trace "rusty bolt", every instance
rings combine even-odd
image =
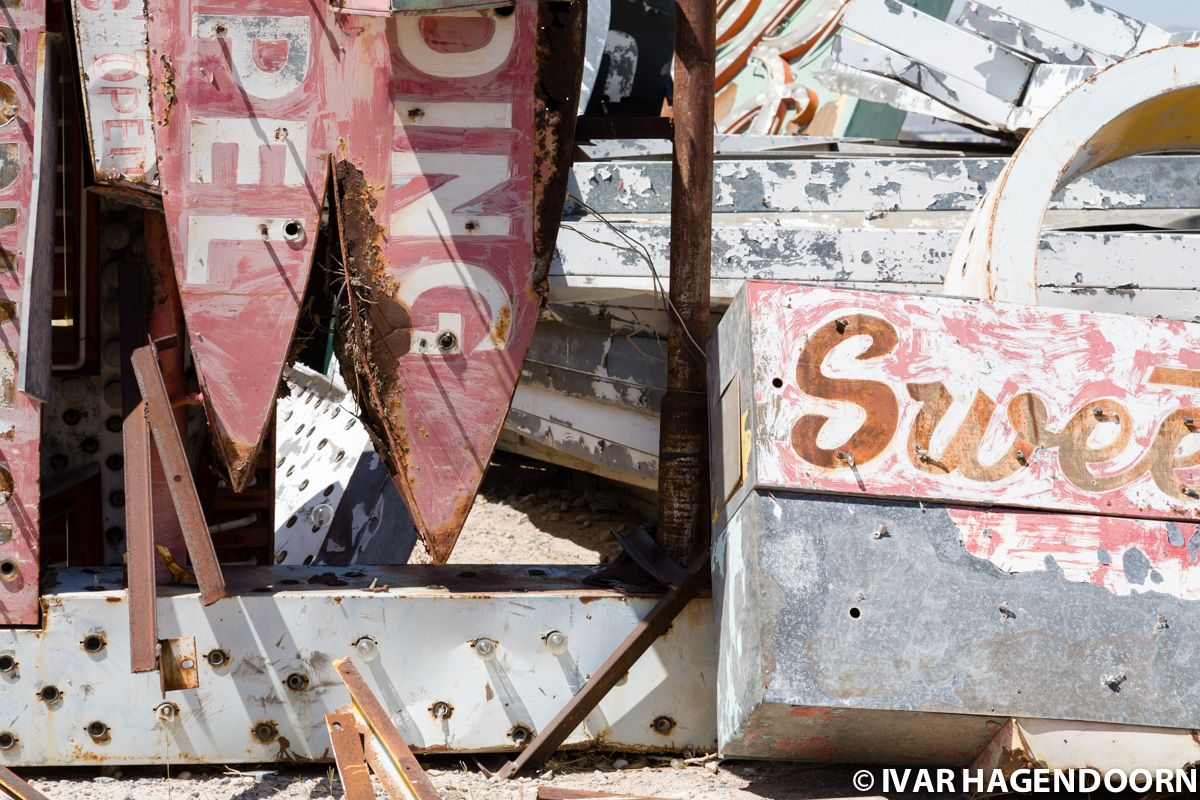
[[[430,706],[429,710],[434,719],[439,721],[448,720],[452,715],[454,710],[453,705],[445,701],[436,701]]]
[[[662,715],[655,718],[651,724],[651,728],[657,733],[661,735],[667,735],[671,733],[676,726],[675,720],[669,716]]]
[[[228,27],[224,24],[217,24],[214,28],[214,32],[217,36],[222,37],[226,36],[228,32]]]
[[[1020,450],[1015,450],[1015,458],[1022,466],[1027,465],[1027,460],[1024,452]]]
[[[1104,676],[1102,680],[1105,686],[1114,692],[1121,692],[1121,686],[1127,679],[1127,674],[1123,673]]]
[[[40,700],[48,705],[52,705],[58,702],[62,699],[62,694],[58,687],[51,685],[46,685],[40,689],[37,695]]]
[[[230,662],[230,657],[227,651],[219,648],[214,648],[207,653],[205,657],[209,666],[215,669],[226,665]]]
[[[1182,421],[1186,427],[1192,428],[1196,426],[1196,419],[1193,417],[1184,417]]]
[[[0,562],[0,580],[7,582],[11,582],[17,579],[20,574],[19,566],[15,560],[11,559],[6,559]]]
[[[839,319],[835,321],[835,328],[838,334],[843,334],[848,326],[848,319]]]
[[[84,650],[90,654],[97,654],[103,651],[106,647],[106,640],[103,633],[91,633],[85,637],[81,643]]]
[[[1094,416],[1098,419],[1101,419],[1106,415],[1103,409],[1099,407],[1094,407],[1092,410]]]
[[[5,674],[11,674],[17,669],[17,661],[13,655],[7,653],[0,656],[0,673]]]
[[[286,677],[285,684],[289,690],[296,692],[305,691],[308,687],[309,683],[309,679],[306,675],[297,672],[293,672]]]
[[[258,225],[258,230],[260,235],[264,240],[269,238],[270,231],[268,224],[264,222]]]
[[[511,728],[509,732],[509,737],[516,745],[521,746],[529,742],[533,738],[533,733],[530,727],[524,724],[518,723]]]
[[[852,468],[855,466],[855,461],[853,457],[849,452],[842,450],[838,450],[836,453],[836,457]]]
[[[92,721],[87,727],[87,731],[90,737],[98,743],[108,742],[110,739],[109,727],[101,721]]]
[[[163,702],[156,707],[154,711],[156,719],[162,723],[169,723],[174,721],[178,718],[179,712],[178,706],[172,702]]]
[[[877,530],[872,535],[872,539],[878,540],[890,537],[890,532],[885,524],[880,524]]]
[[[1193,488],[1185,485],[1181,487],[1181,492],[1185,495],[1191,498],[1195,499],[1200,498],[1200,492]]]
[[[18,739],[12,732],[4,731],[0,733],[0,750],[5,751],[13,749],[17,745]]]
[[[267,744],[273,742],[278,736],[278,730],[274,721],[262,721],[257,723],[252,730],[252,734],[260,743]]]

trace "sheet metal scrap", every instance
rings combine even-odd
[[[964,5],[955,25],[891,0],[850,0],[830,57],[818,76],[828,87],[870,99],[885,101],[903,110],[931,115],[999,133],[1023,133],[1037,123],[1068,91],[1113,62],[1166,45],[1196,40],[1200,32],[1171,32],[1095,3],[1078,0],[972,0]]]
[[[36,88],[45,84],[44,73],[46,68],[45,1],[30,0],[15,8],[5,8],[6,44],[0,51],[0,220],[0,331],[5,345],[0,350],[0,625],[31,624],[38,622],[39,528],[41,407],[38,401],[20,388],[26,385],[26,372],[39,366],[34,360],[21,361],[18,352],[33,334],[49,335],[48,323],[45,331],[30,330],[32,307],[38,305],[28,290],[38,283],[34,274],[41,263],[38,257],[46,254],[38,229],[39,214],[31,206],[35,196],[35,184],[45,187],[44,197],[53,205],[54,172],[48,174],[33,157],[41,151],[41,133],[48,123]],[[39,381],[28,387],[33,392]]]
[[[383,141],[351,140],[337,166],[338,213],[346,274],[349,320],[339,325],[338,354],[348,386],[356,389],[364,413],[435,562],[447,560],[467,515],[509,406],[542,298],[533,285],[534,184],[541,165],[536,158],[534,104],[538,5],[523,2],[514,8],[423,16],[397,16],[390,19],[391,74],[375,84],[387,93],[358,110],[363,129],[382,133]]]
[[[195,0],[181,7],[175,0],[150,0],[147,5],[154,123],[166,214],[184,313],[216,448],[237,492],[248,486],[266,430],[309,275],[327,184],[328,156],[357,113],[352,70],[338,60],[351,49],[358,30],[345,31],[327,5],[303,0]]]

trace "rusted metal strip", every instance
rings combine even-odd
[[[334,662],[334,666],[349,691],[355,708],[368,724],[371,733],[378,739],[397,768],[406,786],[418,800],[439,800],[440,796],[408,745],[392,723],[386,710],[376,697],[350,659],[346,658]]]
[[[691,563],[686,577],[677,588],[670,588],[654,607],[605,661],[547,726],[525,749],[516,759],[507,763],[497,774],[502,778],[512,778],[527,767],[536,766],[549,757],[600,702],[638,660],[668,628],[685,606],[704,589],[708,582],[710,553],[707,548]]]
[[[37,790],[6,767],[0,766],[0,789],[17,800],[47,800],[46,796]]]
[[[137,404],[125,418],[122,433],[124,452],[124,469],[129,612],[131,671],[136,673],[155,671],[158,662],[156,603],[155,558],[151,479],[151,436],[146,415],[146,405],[144,401]]]
[[[715,33],[716,10],[714,0],[681,0],[676,6],[673,167],[671,225],[671,253],[667,371],[667,389],[661,408],[657,538],[667,552],[681,563],[688,563],[709,542],[707,424],[707,367],[704,349],[708,336],[711,279]]]
[[[607,791],[600,792],[558,787],[542,786],[538,788],[537,800],[588,800],[593,797],[599,800],[667,800],[661,797],[646,796]]]
[[[131,365],[147,409],[146,415],[165,472],[193,569],[199,585],[202,603],[208,605],[226,596],[225,584],[203,513],[183,444],[176,427],[173,413],[158,362],[157,349],[152,343],[136,349],[131,357]]]
[[[375,796],[364,754],[362,738],[356,728],[355,715],[348,713],[325,714],[326,726],[329,732],[334,757],[341,781],[345,800],[374,800]]]

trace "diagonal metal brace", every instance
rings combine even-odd
[[[199,586],[202,604],[209,605],[227,596],[225,584],[180,435],[176,426],[172,408],[158,361],[156,344],[152,342],[133,351],[130,362],[145,406],[145,415],[166,476],[169,489],[181,527],[187,551]]]
[[[0,766],[0,797],[10,797],[16,800],[47,800],[46,796],[34,788],[7,768]]]
[[[556,750],[660,636],[664,634],[681,611],[707,586],[710,574],[710,550],[706,550],[694,560],[680,584],[670,589],[613,652],[547,726],[521,753],[516,759],[507,763],[497,774],[502,779],[514,778],[524,768],[538,765],[553,754]]]

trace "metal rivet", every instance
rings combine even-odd
[[[443,332],[438,335],[437,342],[438,348],[443,352],[449,352],[455,350],[458,343],[455,334],[448,332]]]
[[[521,724],[517,724],[510,729],[509,736],[512,741],[518,745],[525,745],[532,737],[532,731],[528,726]]]
[[[666,715],[662,715],[654,719],[651,725],[652,729],[657,733],[662,735],[666,735],[670,733],[674,730],[676,723],[674,719]]]
[[[14,672],[16,670],[17,664],[15,657],[10,654],[0,655],[0,673],[7,674]]]
[[[564,654],[568,648],[568,639],[566,635],[560,631],[554,630],[545,635],[544,642],[548,650],[556,656]]]
[[[495,655],[497,644],[494,640],[487,638],[479,638],[473,644],[474,650],[479,657],[486,660],[491,658]]]
[[[429,711],[435,720],[448,720],[453,714],[454,709],[452,705],[445,701],[436,701],[430,707]]]
[[[38,693],[38,698],[43,702],[50,704],[55,703],[61,699],[62,695],[60,690],[55,685],[48,685],[43,687]]]
[[[19,566],[15,560],[11,559],[6,559],[0,562],[0,580],[7,582],[15,581],[18,578],[20,573]]]
[[[101,721],[92,721],[87,727],[87,732],[92,739],[98,741],[107,741],[109,738],[109,729],[107,725]]]
[[[14,748],[18,741],[17,737],[10,732],[6,731],[0,733],[0,750],[6,751]]]
[[[306,675],[299,673],[290,673],[285,680],[285,684],[289,690],[297,692],[304,691],[308,688],[309,683],[309,679]]]
[[[82,644],[83,648],[86,652],[94,654],[102,652],[106,646],[106,642],[103,636],[99,634],[90,634],[84,638]]]
[[[368,636],[364,636],[355,641],[356,652],[365,660],[371,660],[377,657],[378,653],[378,646],[376,641],[372,638]]]
[[[165,702],[158,705],[154,710],[155,716],[160,722],[167,723],[174,721],[178,717],[179,709],[175,703],[171,702]]]
[[[286,221],[283,227],[284,238],[289,241],[298,241],[303,237],[304,231],[303,223],[299,220],[293,220]]]
[[[214,648],[207,653],[205,657],[210,667],[217,668],[224,666],[229,662],[230,658],[227,652],[218,648]]]

